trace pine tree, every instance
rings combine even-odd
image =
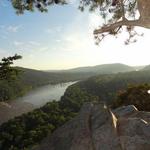
[[[16,60],[21,59],[22,57],[22,56],[15,54],[16,55],[12,56],[5,58],[5,57],[1,60],[0,65],[0,80],[4,80],[9,81],[16,80],[20,72],[20,70],[16,68],[11,66],[12,64],[13,66],[13,61]]]
[[[137,35],[136,31],[134,31],[134,27],[137,26],[146,28],[150,29],[150,4],[149,0],[80,0],[79,9],[83,11],[87,6],[91,11],[93,11],[98,10],[100,14],[104,20],[104,24],[100,27],[99,28],[94,30],[94,35],[97,42],[98,43],[107,35],[111,34],[112,35],[116,35],[120,32],[121,32],[122,27],[125,26],[129,34],[129,38],[126,42],[127,45],[130,42],[134,35]],[[49,5],[60,4],[67,4],[67,1],[63,0],[11,0],[11,2],[17,13],[20,14],[24,13],[24,11],[33,11],[37,9],[42,12],[47,12],[48,7]],[[137,12],[141,15],[137,18]]]

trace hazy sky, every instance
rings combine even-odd
[[[144,33],[144,37],[137,37],[138,41],[136,43],[125,46],[124,42],[126,38],[126,33],[122,34],[117,38],[113,37],[108,37],[98,46],[95,45],[92,32],[93,32],[94,28],[98,26],[101,21],[101,19],[97,14],[91,13],[87,11],[82,13],[77,9],[78,5],[74,2],[68,5],[64,6],[55,6],[49,7],[49,12],[44,14],[37,12],[31,13],[27,13],[27,12],[23,15],[17,16],[14,11],[11,7],[10,3],[4,0],[0,0],[0,59],[5,56],[12,55],[16,53],[22,55],[23,59],[18,61],[16,64],[17,65],[30,68],[41,69],[64,69],[77,67],[82,66],[89,66],[101,64],[112,63],[116,63],[120,62],[129,65],[145,65],[150,64],[150,45],[149,43],[150,31],[142,28],[138,28],[139,33]]]

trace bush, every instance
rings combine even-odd
[[[139,85],[131,85],[125,90],[120,91],[118,92],[116,100],[112,103],[112,108],[116,108],[124,105],[131,105],[131,104],[138,108],[139,110],[146,111],[150,111],[150,93],[149,95],[148,90],[150,90],[150,85],[148,84],[143,84]]]

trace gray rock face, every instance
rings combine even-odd
[[[150,112],[141,112],[136,109],[133,105],[121,107],[113,111],[113,112],[107,108],[102,104],[98,104],[86,103],[82,108],[78,116],[72,120],[68,122],[63,126],[58,129],[51,135],[44,139],[39,146],[34,149],[37,150],[150,150]]]
[[[29,103],[23,102],[17,101],[19,102],[15,101],[11,101],[8,105],[8,103],[0,102],[0,124],[1,124],[8,121],[8,120],[20,115],[24,113],[26,113],[34,109],[33,105]]]

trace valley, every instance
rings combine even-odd
[[[4,103],[0,102],[0,124],[1,124],[9,120],[24,113],[26,113],[35,109],[35,108],[39,108],[46,104],[48,102],[50,102],[54,100],[60,100],[61,97],[64,93],[67,87],[75,83],[76,82],[67,82],[69,83],[65,83],[53,85],[47,85],[37,88],[33,90],[32,90],[23,96],[16,99],[15,100],[7,101],[7,103]]]
[[[150,150],[150,61],[149,57],[150,53],[149,49],[150,25],[150,6],[149,0],[83,0],[76,1],[58,0],[0,0],[0,16],[1,20],[0,25],[0,150]]]
[[[0,113],[1,121],[0,130],[3,134],[0,134],[0,140],[3,139],[3,143],[0,147],[6,150],[12,146],[18,150],[24,148],[36,148],[41,141],[49,136],[59,127],[66,123],[68,121],[73,119],[77,115],[81,108],[85,103],[92,103],[95,105],[102,103],[110,107],[112,107],[117,97],[118,92],[127,89],[130,85],[150,84],[150,70],[141,70],[139,71],[130,71],[113,73],[103,74],[103,73],[98,75],[95,73],[92,75],[86,72],[86,76],[82,76],[82,80],[80,77],[80,81],[69,82],[58,84],[51,84],[40,86],[36,86],[40,84],[34,84],[40,77],[42,82],[42,77],[41,72],[37,71],[34,75],[29,74],[36,78],[23,78],[25,79],[29,79],[28,82],[33,84],[35,88],[34,88],[25,95],[16,99],[10,101],[6,101],[9,105],[0,105],[1,110]],[[10,138],[12,137],[18,141],[14,141]],[[83,75],[83,71],[77,74]],[[4,136],[8,134],[8,138]],[[6,143],[9,139],[9,144]],[[50,74],[46,72],[45,75]],[[115,104],[120,105],[119,102]],[[121,104],[123,106],[123,100]],[[78,76],[75,77],[79,79]],[[27,123],[30,122],[30,125]]]

